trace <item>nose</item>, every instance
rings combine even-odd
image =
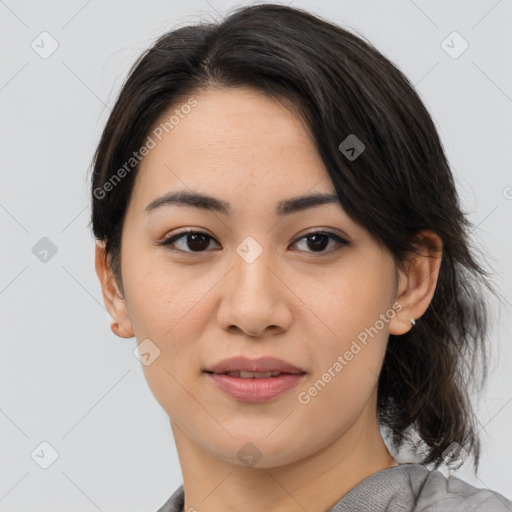
[[[254,260],[245,257],[237,252],[233,253],[233,263],[231,271],[227,274],[221,285],[222,298],[218,313],[218,322],[223,329],[233,332],[241,332],[252,337],[263,337],[285,331],[289,328],[292,318],[292,314],[289,301],[294,295],[286,285],[270,248],[265,248]]]

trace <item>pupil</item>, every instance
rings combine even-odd
[[[206,236],[201,234],[190,234],[192,235],[188,235],[188,239],[187,244],[188,248],[194,251],[199,251],[207,248],[208,244],[208,241]],[[192,238],[192,243],[191,241]],[[203,243],[200,242],[202,241]]]
[[[308,244],[309,248],[313,250],[320,249],[318,250],[322,250],[327,246],[327,242],[328,238],[327,235],[321,234],[314,234],[307,237],[308,239]],[[311,245],[309,242],[312,242],[310,241],[314,242]]]

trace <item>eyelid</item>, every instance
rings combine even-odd
[[[313,251],[297,251],[300,252],[304,252],[311,255],[320,257],[330,255],[338,251],[344,247],[347,247],[352,245],[350,241],[346,238],[337,233],[325,228],[315,228],[297,236],[291,245],[294,245],[301,240],[309,236],[317,234],[325,235],[333,240],[337,243],[337,246],[326,251],[315,252]]]
[[[185,251],[178,249],[174,249],[171,245],[182,237],[188,234],[194,234],[203,235],[213,240],[220,245],[218,241],[211,235],[201,229],[187,228],[180,231],[174,232],[167,236],[165,236],[160,240],[154,243],[157,245],[167,247],[171,250],[175,250],[179,252],[191,254],[200,254],[208,251]]]
[[[293,243],[307,236],[318,234],[324,234],[343,242],[347,244],[350,244],[349,240],[347,236],[330,230],[335,228],[325,228],[319,227],[317,228],[312,228],[298,235],[295,239]]]

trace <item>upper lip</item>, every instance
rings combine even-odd
[[[283,373],[305,373],[304,371],[297,367],[278,358],[268,356],[255,359],[251,359],[241,356],[222,360],[205,370],[206,371],[212,373],[220,373],[241,371],[258,372],[279,371]]]

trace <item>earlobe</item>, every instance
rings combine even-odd
[[[120,292],[113,273],[108,264],[108,259],[105,250],[105,243],[97,240],[95,250],[95,269],[101,284],[103,299],[106,307],[113,320],[111,326],[112,332],[118,336],[124,338],[130,338],[134,336],[134,331],[125,300]]]
[[[112,321],[111,325],[111,329],[113,333],[120,337],[125,338],[130,338],[134,336],[133,330],[128,331],[128,330],[124,328],[121,324],[115,321]],[[131,323],[130,325],[130,330],[131,328]]]
[[[401,311],[390,322],[390,334],[401,335],[411,330],[416,322],[426,311],[434,295],[442,259],[442,242],[438,235],[431,231],[425,230],[417,234],[418,248],[418,253],[411,254],[399,272],[399,279],[396,299],[401,305]]]

